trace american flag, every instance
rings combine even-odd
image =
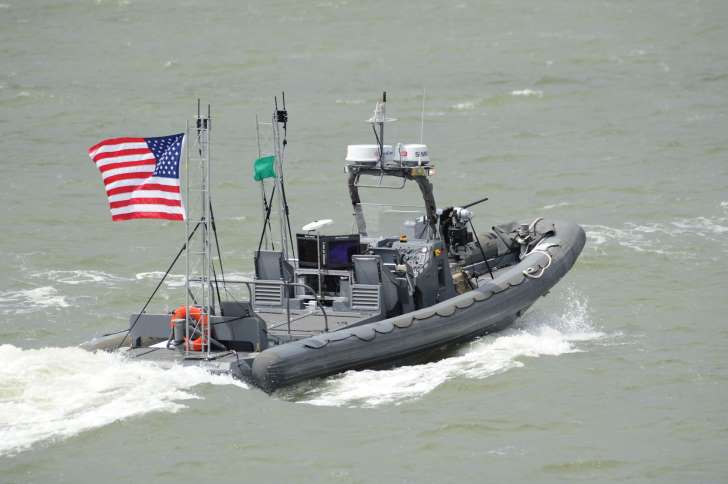
[[[89,148],[88,153],[100,171],[105,185],[113,221],[119,221],[140,218],[149,218],[175,220],[183,221],[185,215],[180,193],[180,159],[183,149],[184,133],[164,137],[136,138],[127,137],[107,139]]]

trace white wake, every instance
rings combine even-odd
[[[199,397],[190,391],[192,387],[202,384],[247,386],[227,376],[215,375],[195,367],[176,367],[168,371],[150,363],[127,361],[122,355],[101,352],[93,353],[77,348],[49,348],[26,350],[10,345],[0,345],[0,455],[11,455],[29,448],[37,442],[62,439],[127,418],[157,411],[175,412],[184,407],[181,402]]]
[[[457,378],[483,379],[525,365],[524,359],[545,356],[553,356],[581,351],[576,343],[602,338],[605,334],[595,329],[590,319],[586,300],[573,294],[569,298],[564,312],[557,316],[544,316],[537,313],[530,313],[515,327],[475,341],[457,355],[432,363],[401,367],[390,370],[380,371],[369,370],[348,372],[342,375],[329,378],[321,387],[312,389],[302,401],[309,404],[327,406],[356,406],[371,407],[384,404],[398,404],[424,396],[447,381]]]

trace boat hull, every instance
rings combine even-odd
[[[476,337],[501,330],[512,324],[540,297],[546,294],[573,266],[585,243],[585,233],[579,225],[545,220],[542,224],[554,224],[555,234],[540,241],[536,248],[516,264],[499,272],[494,280],[483,280],[478,288],[429,307],[385,320],[327,333],[269,348],[256,356],[249,369],[241,369],[241,373],[249,374],[251,382],[268,392],[308,379],[332,375],[347,370],[387,366],[419,355],[423,355],[445,346],[470,340]]]

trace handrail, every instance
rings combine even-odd
[[[404,188],[407,182],[407,178],[402,177],[401,185],[395,186],[382,185],[383,178],[384,174],[379,177],[379,182],[377,185],[367,184],[360,184],[357,179],[355,186],[358,188],[368,188],[385,189],[389,189],[400,190]]]

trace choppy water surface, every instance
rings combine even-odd
[[[0,4],[0,130],[3,158],[0,306],[0,464],[3,482],[97,482],[100,475],[121,482],[276,481],[310,482],[615,481],[721,482],[728,479],[725,451],[728,440],[728,342],[726,288],[728,281],[728,6],[723,2],[457,2],[449,4],[393,2],[168,2],[118,1],[25,2],[6,0]],[[490,197],[476,212],[477,225],[541,216],[575,220],[586,228],[589,240],[575,269],[513,328],[470,343],[441,361],[383,371],[350,372],[267,395],[231,379],[189,369],[167,369],[72,348],[87,337],[124,326],[128,314],[139,309],[182,241],[180,225],[145,221],[111,224],[98,173],[84,150],[108,135],[164,135],[182,130],[198,96],[213,104],[216,211],[227,271],[246,275],[259,224],[258,190],[250,179],[250,160],[257,156],[254,116],[269,116],[272,96],[285,88],[290,111],[288,188],[296,225],[327,216],[348,227],[349,211],[341,165],[346,144],[371,142],[366,120],[381,89],[389,92],[390,140],[418,141],[422,88],[426,89],[424,137],[437,164],[436,194],[441,206]],[[176,272],[162,289],[157,308],[173,307],[180,303],[182,276]]]

